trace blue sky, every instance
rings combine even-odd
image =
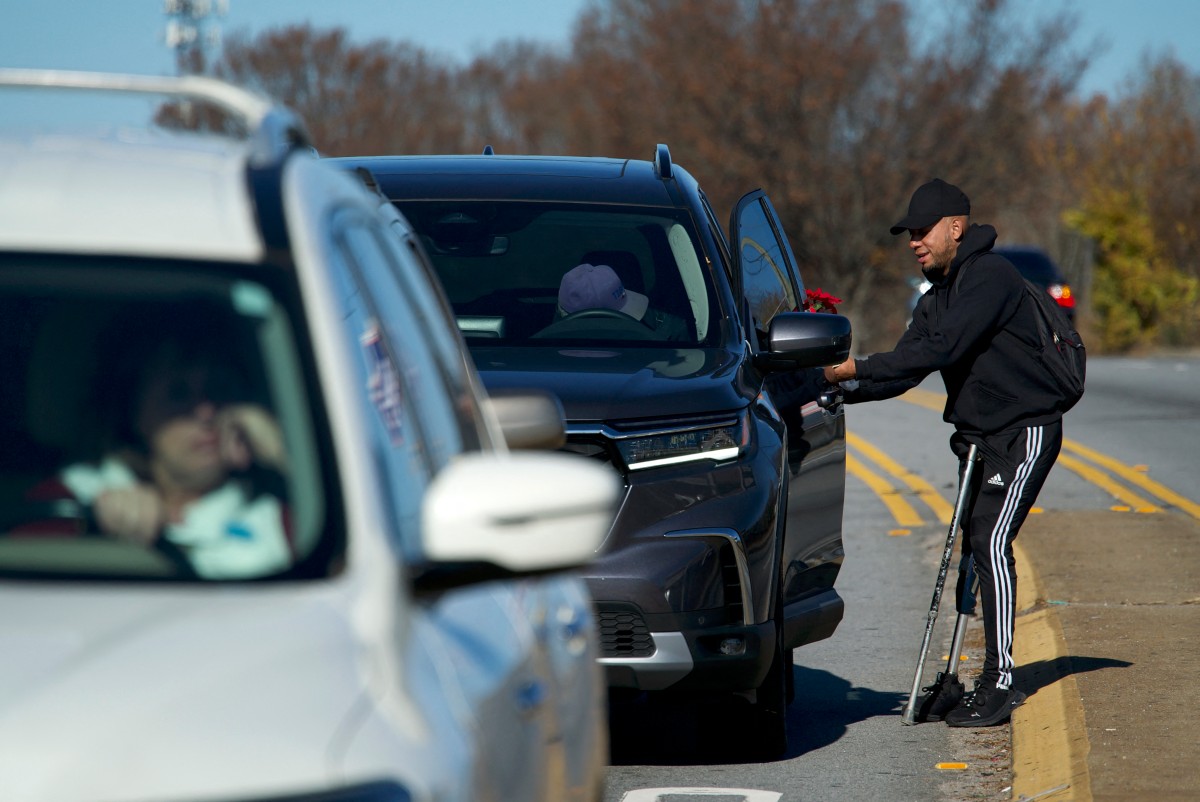
[[[573,22],[588,0],[229,0],[229,12],[221,21],[223,30],[256,33],[268,28],[306,21],[318,27],[345,27],[358,41],[379,38],[407,39],[461,61],[502,39],[525,38],[566,46]],[[162,0],[0,0],[0,66],[100,70],[169,74],[173,71],[172,53],[163,40],[166,19]],[[1101,39],[1109,45],[1095,60],[1081,87],[1086,92],[1114,92],[1138,65],[1144,52],[1171,52],[1200,73],[1200,3],[1195,0],[1009,0],[1025,13],[1036,15],[1063,8],[1078,11],[1081,24],[1076,47]],[[16,106],[0,102],[0,124],[13,122]],[[920,0],[936,14],[954,0]]]

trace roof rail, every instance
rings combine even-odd
[[[209,102],[241,118],[247,129],[252,163],[266,163],[277,159],[281,153],[296,147],[312,147],[306,129],[298,117],[287,108],[250,91],[218,79],[204,76],[160,76],[52,70],[0,68],[0,86],[48,89],[105,91],[179,96]]]
[[[672,178],[672,164],[669,150],[666,144],[657,143],[654,162],[655,170],[659,177],[664,180]]]

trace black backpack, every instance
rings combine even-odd
[[[1040,343],[1037,354],[1037,361],[1042,365],[1058,388],[1062,397],[1061,411],[1065,412],[1075,405],[1083,395],[1085,383],[1086,353],[1083,341],[1071,322],[1046,290],[1025,279],[1027,293],[1033,301]]]

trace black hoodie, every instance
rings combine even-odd
[[[986,435],[1013,428],[1045,424],[1061,418],[1060,395],[1035,358],[1038,338],[1032,299],[1026,297],[1026,283],[1011,262],[990,251],[998,235],[991,225],[970,225],[945,276],[938,278],[917,304],[911,324],[892,351],[856,359],[857,389],[846,394],[847,403],[891,398],[919,384],[929,373],[940,371],[948,394],[943,418],[964,433]]]

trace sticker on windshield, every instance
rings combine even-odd
[[[360,339],[366,357],[368,373],[367,388],[371,402],[377,410],[393,446],[403,445],[402,406],[403,401],[402,388],[397,369],[383,342],[380,327],[377,320],[371,319]]]

